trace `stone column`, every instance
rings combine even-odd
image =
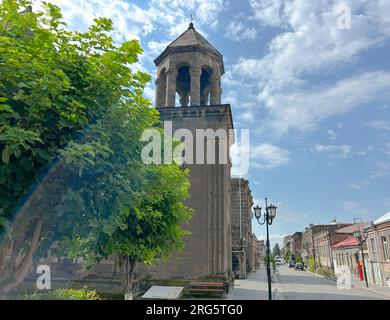
[[[168,107],[175,107],[176,93],[176,84],[177,80],[178,72],[176,69],[172,68],[168,70],[167,76],[166,95],[166,101],[165,105]]]
[[[196,66],[190,68],[191,82],[191,106],[199,106],[200,104],[200,84],[201,72],[201,68]]]
[[[160,80],[158,79],[155,81],[156,89],[155,105],[157,108],[162,107],[161,94]],[[165,104],[165,101],[164,102]]]
[[[211,81],[210,100],[210,105],[220,105],[221,103],[221,85],[220,87],[221,78],[220,74],[216,74],[211,77]]]
[[[187,107],[189,102],[189,98],[188,94],[184,94],[184,95],[180,97],[180,103],[183,108],[184,106]]]

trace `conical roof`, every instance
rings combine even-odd
[[[156,66],[169,52],[184,49],[192,49],[196,48],[208,51],[218,56],[223,60],[222,54],[209,43],[199,32],[195,30],[193,23],[190,23],[189,28],[170,44],[168,46],[160,56],[155,59]]]
[[[190,46],[199,47],[204,48],[213,52],[219,55],[221,55],[221,53],[212,46],[200,33],[196,31],[192,23],[191,23],[188,29],[169,45],[168,48],[174,48]]]

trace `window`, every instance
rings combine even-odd
[[[375,240],[375,239],[373,236],[371,239],[370,237],[371,246],[373,253],[376,253],[377,251]]]
[[[385,237],[381,237],[383,250],[384,260],[386,261],[390,261],[389,253],[388,249],[388,245],[387,238]]]

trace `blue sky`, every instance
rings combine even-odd
[[[248,176],[256,203],[263,205],[263,198],[267,197],[279,206],[278,214],[271,230],[271,240],[280,242],[284,235],[303,230],[308,223],[327,223],[335,217],[340,221],[352,221],[355,217],[369,221],[390,210],[390,19],[390,0],[321,1],[301,0],[196,0],[189,1],[167,0],[136,1],[124,0],[54,0],[63,10],[64,19],[72,29],[85,30],[94,17],[103,16],[112,18],[115,25],[115,37],[118,42],[135,38],[140,40],[145,52],[136,67],[154,74],[153,60],[164,48],[187,28],[192,13],[196,27],[224,56],[226,73],[223,78],[223,103],[231,103],[236,129],[250,129],[251,141],[251,166]],[[337,23],[341,15],[349,12],[337,10],[346,4],[351,13],[351,29],[341,29]],[[254,224],[254,230],[261,238],[264,234],[264,228]],[[152,83],[145,94],[154,100],[154,88]]]

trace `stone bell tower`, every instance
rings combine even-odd
[[[155,61],[158,78],[156,82],[157,91],[156,96],[156,108],[173,107],[176,103],[176,93],[179,97],[180,106],[218,105],[221,104],[221,77],[224,73],[223,57],[201,34],[196,31],[192,23],[191,23],[187,31],[183,33],[180,37],[170,44],[164,51]]]
[[[162,125],[169,121],[172,125],[173,132],[182,129],[186,129],[192,133],[194,142],[193,150],[194,162],[184,165],[190,169],[190,193],[191,197],[186,204],[194,210],[193,218],[189,225],[182,226],[191,232],[191,236],[186,239],[186,245],[183,251],[174,255],[168,263],[161,262],[158,266],[145,268],[139,271],[138,277],[142,278],[194,280],[208,278],[220,279],[229,283],[232,278],[231,257],[231,232],[230,217],[231,207],[230,203],[231,187],[230,172],[231,168],[229,146],[235,142],[227,135],[216,136],[213,143],[206,136],[203,141],[203,146],[216,145],[216,163],[203,162],[199,163],[195,161],[198,141],[195,137],[197,132],[211,129],[214,133],[218,131],[228,132],[233,126],[230,104],[221,105],[221,77],[224,73],[223,56],[199,33],[195,29],[192,22],[186,31],[168,46],[154,61],[157,67],[156,96],[156,107],[160,114]],[[218,157],[219,150],[223,148],[227,149],[227,162],[222,163]]]

